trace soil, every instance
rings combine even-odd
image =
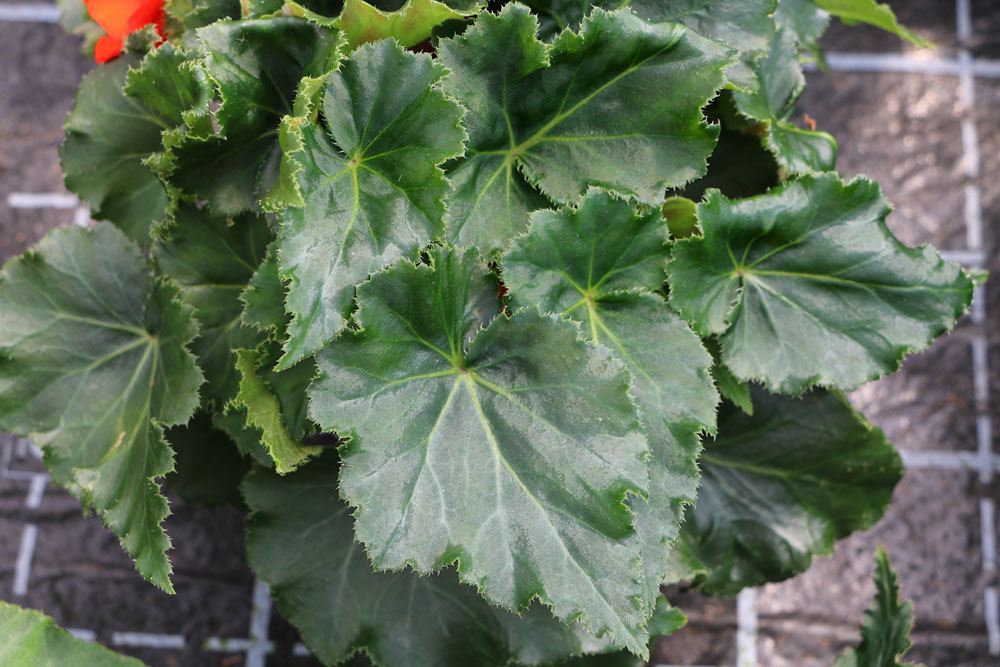
[[[207,651],[202,645],[208,637],[247,638],[254,577],[243,562],[243,523],[237,510],[194,508],[174,497],[167,529],[173,540],[176,596],[164,595],[141,580],[115,540],[95,518],[81,516],[78,502],[63,491],[49,486],[38,508],[26,508],[27,481],[0,476],[0,598],[44,610],[65,626],[95,631],[97,640],[110,645],[117,631],[183,635],[183,651],[115,646],[155,667],[208,667],[244,665],[244,653]],[[948,667],[976,667],[999,664],[988,652],[983,610],[983,587],[999,583],[982,569],[979,505],[982,496],[1000,501],[1000,484],[982,485],[972,470],[909,470],[886,517],[874,529],[841,542],[832,556],[818,559],[806,574],[784,583],[763,587],[758,597],[760,663],[767,667],[829,666],[838,651],[857,640],[859,619],[873,592],[871,578],[875,545],[885,544],[897,569],[904,594],[914,601],[917,620],[911,659]],[[840,171],[876,178],[896,207],[889,224],[907,244],[933,243],[950,251],[968,246],[963,213],[965,185],[981,188],[988,269],[1000,270],[996,228],[1000,214],[1000,80],[977,80],[975,117],[979,135],[982,174],[971,182],[963,172],[958,78],[912,74],[812,72],[799,108],[840,139]],[[11,209],[6,198],[12,192],[63,192],[57,153],[63,122],[79,79],[91,66],[79,53],[78,43],[54,25],[3,23],[0,44],[0,235],[0,260],[21,252],[53,226],[70,224],[74,211]],[[971,340],[985,331],[989,337],[991,394],[1000,397],[1000,286],[985,288],[988,319],[984,326],[964,320],[954,334],[908,360],[900,373],[854,393],[853,400],[903,451],[976,451],[976,417],[992,407],[976,404],[972,379]],[[657,645],[654,660],[677,665],[734,665],[736,660],[736,604],[673,588],[669,598],[690,615],[689,627]],[[935,0],[897,0],[892,3],[902,21],[939,44],[938,57],[955,57],[957,47],[954,3]],[[914,48],[875,30],[834,25],[824,43],[828,50],[842,52],[911,53]],[[974,56],[1000,59],[1000,2],[973,0]],[[317,664],[292,654],[298,636],[275,612],[268,632],[275,649],[266,662],[272,667]],[[26,595],[12,594],[15,563],[24,525],[37,525],[38,537]],[[38,460],[2,435],[0,445],[13,453],[9,466],[18,471],[42,471]]]

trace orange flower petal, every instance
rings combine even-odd
[[[120,55],[123,49],[123,42],[121,38],[116,36],[106,35],[98,40],[95,46],[94,58],[98,64],[102,64],[114,59]]]
[[[140,0],[86,0],[86,5],[89,16],[111,36],[123,37],[126,33],[129,18],[135,13],[140,4]]]
[[[155,25],[158,33],[163,36],[165,21],[165,14],[163,4],[163,0],[144,0],[135,10],[128,19],[125,32],[130,33],[151,24]]]

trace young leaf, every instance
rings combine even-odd
[[[102,222],[92,229],[59,229],[46,236],[36,248],[6,264],[0,286],[0,424],[1,429],[34,436],[44,447],[46,464],[56,482],[69,487],[87,507],[94,508],[132,556],[141,575],[162,589],[171,593],[170,566],[165,554],[170,543],[160,524],[169,512],[156,480],[173,469],[173,454],[164,440],[162,427],[186,423],[197,405],[202,376],[187,346],[197,333],[197,324],[172,283],[152,277],[138,247],[112,225]]]
[[[805,79],[799,63],[796,37],[790,30],[782,29],[775,33],[768,52],[752,66],[760,85],[754,92],[735,91],[734,100],[739,111],[749,117],[767,124],[766,144],[779,163],[791,174],[833,170],[837,152],[837,141],[828,133],[800,128],[788,120],[794,111],[796,101],[805,85]]]
[[[60,627],[49,617],[35,610],[21,608],[0,600],[0,663],[8,667],[42,667],[46,666],[101,667],[143,667],[143,663],[135,659],[117,654],[99,645],[74,638],[70,633]]]
[[[865,23],[889,32],[920,47],[927,48],[932,48],[935,44],[898,23],[897,18],[888,4],[879,3],[874,0],[813,0],[819,8],[839,18],[848,24]]]
[[[239,393],[234,400],[234,405],[246,411],[246,425],[261,432],[261,439],[275,465],[275,470],[281,474],[290,472],[321,450],[317,447],[304,445],[300,440],[309,430],[305,413],[305,390],[316,372],[313,363],[304,363],[281,373],[268,372],[272,380],[278,379],[282,380],[277,391],[262,377],[258,366],[262,364],[267,373],[270,359],[254,350],[242,349],[236,351],[236,365],[241,375]]]
[[[582,24],[579,33],[563,32],[549,48],[536,38],[537,20],[523,5],[511,3],[497,16],[485,13],[462,36],[439,42],[440,59],[453,73],[445,82],[445,90],[469,109],[465,122],[471,138],[466,156],[450,165],[449,176],[453,183],[447,218],[449,239],[461,244],[473,244],[485,253],[501,248],[525,226],[528,212],[546,205],[534,186],[557,202],[574,202],[594,183],[653,206],[661,204],[666,187],[679,186],[702,175],[717,137],[717,128],[705,124],[701,109],[719,90],[730,56],[724,48],[672,24],[647,24],[627,9],[609,13],[596,8]]]
[[[221,21],[198,30],[200,48],[205,52],[203,68],[217,88],[222,101],[215,115],[219,128],[218,136],[190,137],[174,148],[169,181],[182,192],[206,200],[218,212],[233,215],[258,208],[257,202],[268,192],[275,181],[280,154],[277,131],[282,116],[292,113],[295,92],[302,77],[322,75],[335,67],[339,57],[340,43],[333,32],[293,17],[254,21]]]
[[[409,53],[390,40],[358,48],[329,79],[322,111],[327,128],[296,118],[288,122],[298,148],[288,156],[298,164],[298,183],[304,206],[287,208],[281,216],[278,252],[280,274],[290,282],[286,302],[292,316],[281,367],[287,367],[312,354],[342,328],[353,305],[354,285],[403,256],[416,257],[418,250],[443,232],[443,199],[448,185],[438,164],[461,153],[464,131],[460,128],[460,108],[436,87],[445,71],[427,55]]]
[[[350,507],[338,498],[338,464],[329,453],[285,478],[258,468],[247,477],[242,489],[252,512],[247,523],[247,553],[252,570],[269,586],[281,613],[298,629],[308,647],[324,665],[335,665],[362,650],[377,664],[387,667],[451,667],[549,664],[562,657],[608,648],[607,644],[559,622],[537,604],[520,617],[484,602],[472,587],[460,584],[452,570],[426,576],[400,572],[374,573],[362,546],[355,542]]]
[[[350,47],[391,37],[403,47],[414,47],[430,38],[434,28],[450,20],[461,19],[477,12],[485,3],[478,0],[411,0],[391,2],[356,0],[342,0],[331,3],[313,0],[286,0],[285,11],[310,20],[318,24],[339,28],[344,34]]]
[[[698,210],[704,236],[676,241],[668,272],[671,302],[701,335],[720,334],[723,362],[742,380],[759,380],[778,392],[797,393],[815,384],[850,389],[897,369],[905,354],[925,348],[934,337],[950,329],[971,302],[973,282],[959,266],[942,261],[932,248],[909,249],[894,237],[884,222],[890,210],[877,185],[861,177],[845,184],[834,174],[803,177],[760,196],[736,201],[711,190]]]
[[[701,458],[702,480],[696,503],[683,526],[679,558],[690,569],[705,572],[700,587],[709,594],[731,595],[746,587],[784,580],[807,569],[814,555],[830,555],[835,541],[855,531],[868,529],[881,517],[902,474],[901,458],[879,430],[871,426],[838,394],[818,389],[799,398],[775,395],[756,387],[751,390],[754,412],[752,417],[727,402],[720,411],[718,436],[706,444]]]
[[[232,220],[185,203],[176,208],[172,224],[158,235],[153,250],[159,269],[177,283],[185,300],[195,308],[197,317],[202,326],[200,334],[193,347],[207,380],[202,398],[219,407],[235,396],[239,379],[235,367],[234,349],[256,345],[259,337],[258,331],[242,323],[243,304],[239,298],[263,258],[272,235],[266,221],[260,216],[247,214]]]
[[[876,554],[876,571],[875,576],[876,594],[872,604],[865,613],[861,631],[861,644],[856,648],[849,649],[839,656],[833,667],[919,667],[910,663],[903,665],[899,661],[911,646],[909,637],[913,624],[912,603],[899,600],[899,588],[896,575],[892,569],[885,551],[880,545]]]
[[[66,121],[66,139],[60,150],[66,186],[91,205],[94,218],[112,221],[137,243],[148,246],[150,225],[163,214],[167,201],[166,192],[154,173],[142,163],[144,159],[162,150],[162,133],[183,124],[183,113],[208,99],[205,84],[193,71],[184,66],[187,57],[167,44],[152,52],[141,62],[133,55],[123,56],[90,72],[81,83],[73,109]]]
[[[646,654],[646,615],[639,598],[639,551],[625,499],[628,494],[647,495],[646,444],[630,394],[627,371],[603,349],[585,344],[572,324],[525,309],[510,318],[498,315],[497,285],[474,251],[430,250],[431,267],[402,261],[358,287],[358,330],[346,330],[317,356],[321,374],[311,388],[310,413],[322,427],[352,438],[345,452],[340,490],[356,509],[356,531],[378,570],[412,566],[421,573],[456,561],[463,581],[476,584],[490,601],[517,610],[537,596],[562,620],[580,620],[591,630],[640,655]]]
[[[632,390],[643,418],[651,453],[649,499],[632,502],[637,515],[636,527],[642,545],[646,603],[651,609],[666,571],[667,555],[676,539],[684,505],[695,501],[698,476],[699,430],[714,430],[717,395],[710,375],[711,359],[698,338],[654,291],[663,284],[666,253],[664,221],[656,209],[637,214],[629,204],[599,190],[591,190],[577,207],[534,213],[528,233],[516,239],[511,249],[501,258],[504,280],[515,303],[538,304],[541,309],[578,321],[592,343],[606,345],[629,370],[633,379]]]

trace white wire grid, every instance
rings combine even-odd
[[[941,252],[945,258],[978,270],[986,265],[981,205],[979,140],[974,113],[976,78],[1000,79],[1000,60],[974,59],[968,47],[973,37],[971,0],[956,0],[956,19],[959,50],[955,59],[928,57],[924,54],[826,53],[827,66],[833,71],[957,76],[959,80],[959,101],[963,112],[960,123],[963,158],[966,249]],[[905,464],[910,468],[978,472],[982,490],[979,500],[982,568],[986,581],[994,581],[997,570],[997,522],[995,501],[987,495],[986,486],[1000,470],[1000,456],[993,451],[984,286],[978,287],[970,316],[975,328],[971,341],[974,395],[976,410],[976,451],[901,451]],[[246,654],[246,667],[263,667],[275,646],[268,638],[272,601],[266,585],[258,579],[254,582],[248,638],[209,637],[202,645],[202,650]],[[757,589],[746,589],[737,597],[737,667],[758,667]],[[12,470],[10,464],[12,455],[41,454],[28,440],[12,440],[4,445],[0,478],[28,482],[24,506],[30,510],[39,508],[49,478],[47,474]],[[10,208],[73,210],[73,223],[84,227],[90,225],[89,209],[74,196],[58,193],[11,193],[8,198]],[[30,521],[24,525],[16,562],[12,591],[14,598],[25,596],[39,527]],[[187,640],[183,635],[133,632],[113,632],[110,645],[175,650],[186,648]],[[58,23],[59,12],[55,6],[44,4],[0,4],[0,22]],[[983,591],[984,618],[989,654],[1000,657],[1000,592],[995,584],[987,584]],[[94,642],[97,636],[93,630],[73,628],[69,631],[78,638]],[[293,655],[308,656],[308,649],[300,643],[293,647]],[[682,667],[660,664],[655,667]]]

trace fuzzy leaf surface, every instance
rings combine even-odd
[[[206,98],[204,82],[192,70],[185,68],[186,56],[168,44],[152,52],[143,62],[133,55],[125,55],[88,73],[80,85],[73,109],[65,124],[66,140],[59,150],[66,186],[90,205],[94,218],[111,221],[141,245],[148,245],[150,225],[163,214],[167,203],[167,194],[155,174],[142,163],[144,159],[162,150],[162,133],[182,124],[182,114]]]
[[[8,667],[59,667],[71,665],[75,667],[143,667],[143,663],[135,659],[117,654],[99,645],[78,639],[60,627],[49,617],[35,610],[22,608],[4,601],[0,601],[0,663]]]
[[[378,664],[393,667],[464,667],[470,664],[499,667],[513,662],[524,665],[550,664],[561,657],[606,649],[608,644],[553,619],[550,613],[536,604],[520,617],[485,602],[472,587],[460,584],[452,570],[422,577],[410,572],[374,573],[362,546],[354,541],[351,507],[337,497],[338,464],[329,453],[284,478],[261,468],[250,473],[242,489],[252,512],[247,525],[248,560],[255,573],[268,584],[282,614],[298,629],[307,645],[324,665],[336,665],[361,648]]]
[[[220,407],[235,396],[239,379],[235,366],[235,349],[255,345],[260,334],[242,322],[244,305],[240,298],[264,257],[272,235],[266,221],[261,216],[247,214],[231,219],[183,202],[175,212],[173,222],[155,243],[153,253],[160,270],[178,284],[185,300],[195,308],[201,331],[193,347],[207,381],[203,391],[203,398]]]
[[[651,205],[661,204],[666,187],[680,186],[702,175],[719,130],[705,123],[701,109],[724,83],[723,71],[732,58],[725,48],[671,24],[648,24],[626,9],[610,13],[597,9],[582,23],[579,33],[563,32],[549,47],[536,38],[537,20],[525,6],[512,2],[497,15],[485,13],[461,36],[439,42],[440,61],[453,73],[445,81],[445,90],[469,110],[464,122],[470,136],[466,155],[448,167],[453,186],[448,203],[448,237],[455,242],[488,252],[505,247],[508,241],[525,228],[528,212],[545,206],[543,194],[558,203],[572,203],[591,185],[599,185]]]
[[[285,305],[292,316],[281,367],[287,367],[316,352],[342,328],[353,305],[355,285],[402,256],[415,257],[419,249],[443,233],[443,199],[448,187],[439,164],[461,153],[464,134],[459,122],[461,110],[436,87],[445,71],[425,54],[410,54],[390,39],[357,49],[328,80],[323,108],[324,126],[302,123],[291,159],[298,163],[298,183],[303,205],[283,211],[278,250],[280,274],[290,282]]]
[[[866,422],[841,395],[818,389],[799,398],[776,395],[754,386],[751,391],[754,410],[752,417],[728,402],[720,409],[718,437],[706,442],[701,458],[702,480],[697,500],[682,527],[680,557],[687,567],[704,572],[700,587],[709,594],[734,595],[743,588],[784,580],[807,569],[814,555],[830,555],[835,541],[853,532],[871,527],[883,514],[902,475],[902,459],[880,431]]]
[[[795,109],[795,103],[805,86],[805,78],[800,65],[796,36],[791,30],[783,28],[775,33],[766,54],[752,65],[755,75],[760,84],[758,89],[752,92],[735,91],[734,100],[739,111],[749,117],[768,124],[765,144],[780,164],[791,174],[797,174],[833,170],[838,150],[836,140],[828,133],[797,127],[790,119]]]
[[[197,405],[202,376],[187,346],[198,332],[192,311],[182,303],[175,285],[152,277],[139,248],[109,223],[101,223],[91,230],[76,228],[55,230],[24,256],[7,262],[0,283],[0,309],[4,314],[0,330],[0,428],[16,433],[30,434],[44,447],[46,464],[56,482],[67,487],[117,535],[144,577],[167,592],[172,591],[167,553],[170,543],[160,524],[169,512],[156,480],[173,469],[173,455],[163,437],[162,427],[186,423]]]
[[[411,566],[424,573],[456,560],[463,581],[476,584],[486,598],[507,608],[521,609],[537,595],[563,621],[579,619],[589,629],[642,656],[647,652],[646,616],[639,597],[639,550],[625,496],[647,494],[646,442],[629,391],[628,372],[606,351],[584,343],[573,324],[526,309],[509,318],[498,315],[497,285],[475,251],[431,250],[432,267],[403,261],[359,287],[358,331],[346,330],[317,356],[320,374],[310,391],[311,415],[325,429],[349,436],[341,479],[342,494],[356,509],[356,532],[378,570]]]
[[[848,390],[897,369],[906,353],[926,348],[935,337],[949,330],[971,302],[973,281],[957,264],[944,262],[931,247],[908,248],[895,238],[884,222],[890,209],[876,184],[861,178],[845,183],[832,173],[800,178],[768,193],[743,200],[731,200],[712,190],[698,209],[704,236],[677,241],[668,269],[671,302],[701,335],[720,334],[723,362],[742,380],[759,380],[778,392],[797,393],[815,384]]]
[[[276,180],[280,155],[277,130],[282,116],[292,113],[296,89],[302,77],[323,75],[337,64],[340,43],[333,32],[296,18],[277,18],[268,20],[220,21],[198,30],[199,47],[204,53],[204,71],[217,87],[221,102],[215,116],[219,126],[218,136],[190,137],[173,149],[174,164],[168,179],[184,194],[206,200],[216,212],[232,215],[258,209],[258,201],[266,195]]]
[[[698,478],[699,430],[714,430],[717,396],[709,371],[712,361],[697,337],[654,291],[662,285],[667,254],[665,223],[657,210],[638,215],[629,204],[599,190],[589,191],[577,208],[535,212],[528,233],[518,238],[501,260],[505,282],[515,303],[538,304],[542,310],[559,314],[579,322],[591,343],[606,345],[632,374],[635,399],[643,417],[651,453],[649,500],[636,499],[637,529],[643,549],[645,603],[651,608],[664,576],[669,552],[677,538],[684,505],[695,501]]]
[[[238,394],[234,400],[234,405],[246,411],[246,426],[260,431],[262,444],[266,447],[278,473],[284,474],[292,471],[309,458],[319,452],[318,448],[305,445],[299,440],[310,431],[305,406],[305,392],[315,373],[315,366],[311,362],[302,364],[282,372],[274,373],[269,366],[274,363],[256,350],[243,349],[236,352],[236,364],[241,376]]]
[[[486,3],[475,0],[407,0],[403,2],[394,1],[336,0],[332,2],[312,0],[289,0],[285,3],[286,11],[319,24],[334,27],[343,31],[349,47],[356,47],[361,44],[391,38],[408,48],[418,45],[430,38],[434,29],[447,21],[461,19],[478,11]],[[270,3],[272,11],[282,4],[277,1]]]

